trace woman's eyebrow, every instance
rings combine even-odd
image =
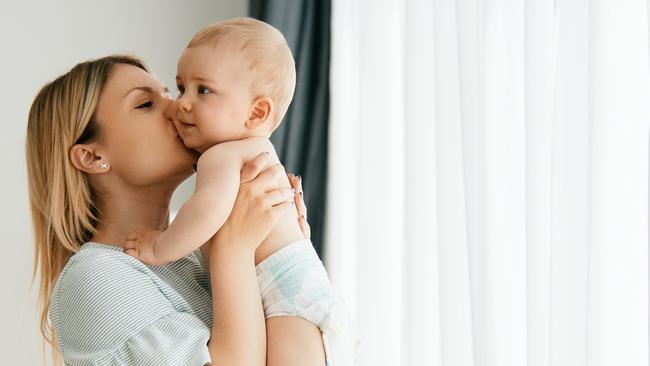
[[[150,87],[146,86],[138,86],[129,90],[124,94],[123,98],[124,98],[130,93],[133,91],[138,90],[153,94],[154,93],[154,89]],[[170,92],[168,87],[164,86],[163,90],[165,93],[169,93]]]

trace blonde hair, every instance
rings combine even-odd
[[[40,330],[44,339],[52,345],[52,355],[56,365],[61,364],[61,358],[57,348],[56,334],[48,317],[50,298],[56,279],[70,257],[94,234],[99,212],[97,203],[87,175],[74,168],[69,159],[69,149],[76,144],[92,141],[98,137],[99,127],[94,117],[101,91],[113,66],[117,64],[129,64],[149,72],[143,62],[135,57],[123,55],[113,55],[77,64],[68,72],[42,87],[32,104],[29,112],[26,139],[26,158],[29,188],[29,198],[33,228],[35,251],[32,279],[32,286],[38,269],[40,273],[40,281],[38,302],[40,310]]]
[[[268,96],[273,100],[276,109],[272,117],[277,126],[286,113],[293,97],[296,81],[295,63],[290,48],[281,32],[269,24],[252,18],[240,17],[218,22],[205,27],[198,32],[190,41],[187,48],[206,46],[226,45],[233,48],[248,64],[248,70],[253,76],[253,92],[256,96]]]

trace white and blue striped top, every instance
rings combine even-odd
[[[212,309],[209,273],[199,249],[181,259],[163,266],[146,265],[123,252],[121,248],[105,244],[89,242],[82,245],[80,251],[71,257],[58,277],[52,294],[49,313],[57,339],[59,348],[67,365],[205,365],[211,361],[207,346],[212,322]]]
[[[164,266],[147,265],[124,253],[120,247],[91,242],[82,245],[79,251],[71,257],[58,277],[52,294],[49,313],[57,339],[59,348],[67,365],[205,365],[212,361],[207,347],[212,323],[212,308],[209,272],[199,249],[187,256]],[[343,327],[347,310],[340,306],[323,265],[309,240],[301,240],[286,245],[256,265],[256,271],[266,318],[277,316],[299,316],[315,324],[323,331],[327,361],[344,360],[340,340],[346,340],[344,331],[334,329]]]

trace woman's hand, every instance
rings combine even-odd
[[[295,194],[294,201],[298,211],[298,220],[305,239],[310,239],[311,235],[310,227],[307,221],[307,209],[304,201],[304,197],[302,185],[302,178],[289,173],[288,178],[291,185],[295,190]]]
[[[244,165],[241,174],[239,191],[234,204],[232,212],[220,230],[215,236],[213,245],[229,245],[247,249],[253,254],[280,219],[294,210],[295,204],[294,199],[295,195],[292,189],[284,186],[285,170],[281,164],[271,165],[270,155],[263,153]]]

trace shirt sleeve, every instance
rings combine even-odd
[[[98,255],[78,262],[68,268],[59,284],[55,288],[55,297],[59,301],[53,301],[50,314],[56,332],[60,350],[67,365],[203,365],[211,363],[207,345],[210,335],[209,327],[193,314],[176,310],[165,294],[158,287],[152,273],[143,265],[139,267],[129,263],[129,259],[117,260],[112,257]]]

